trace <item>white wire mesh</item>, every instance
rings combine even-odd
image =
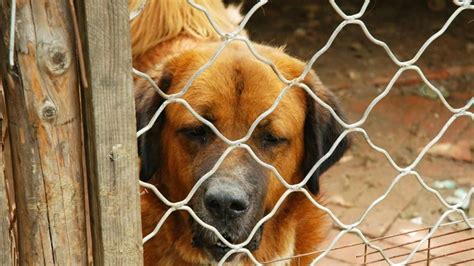
[[[137,132],[137,138],[152,128],[155,122],[168,104],[175,103],[181,104],[200,121],[211,129],[228,147],[219,158],[211,170],[202,176],[192,188],[186,198],[178,202],[171,202],[152,184],[140,181],[140,185],[152,191],[169,208],[163,215],[152,232],[143,238],[144,243],[156,235],[168,217],[174,212],[180,210],[187,211],[197,223],[215,233],[218,238],[231,249],[219,262],[221,266],[232,253],[244,253],[257,265],[262,265],[245,246],[249,243],[263,223],[271,219],[287,197],[292,193],[297,192],[303,193],[315,206],[329,215],[333,221],[341,230],[324,251],[315,258],[312,265],[320,261],[346,233],[351,232],[358,235],[368,246],[378,251],[390,265],[404,265],[411,261],[418,250],[436,231],[445,218],[452,213],[459,213],[470,228],[474,230],[474,225],[461,208],[463,202],[452,205],[447,202],[438,191],[427,185],[419,173],[415,169],[429,149],[438,142],[454,121],[460,117],[466,116],[474,120],[474,114],[468,110],[474,105],[474,98],[470,99],[465,105],[459,108],[452,107],[446,100],[439,89],[428,80],[422,70],[416,64],[429,45],[442,35],[460,13],[466,10],[474,10],[474,6],[471,0],[454,0],[453,3],[458,6],[440,30],[430,37],[410,60],[400,61],[385,42],[377,39],[370,33],[364,22],[360,19],[364,14],[371,0],[365,0],[359,12],[350,16],[344,12],[334,0],[329,0],[330,4],[343,20],[334,31],[324,46],[314,54],[299,77],[292,80],[287,80],[270,60],[260,55],[247,38],[239,35],[253,14],[269,1],[265,0],[258,1],[245,16],[237,29],[229,33],[223,32],[217,25],[208,11],[203,7],[197,4],[192,0],[187,0],[188,4],[204,13],[215,30],[222,37],[222,42],[212,58],[193,75],[180,92],[173,94],[165,94],[146,73],[133,69],[134,74],[147,80],[150,84],[165,101],[158,109],[147,125]],[[196,112],[190,104],[181,98],[190,88],[194,80],[198,76],[214,63],[223,50],[233,41],[244,42],[252,54],[260,61],[270,66],[281,81],[286,84],[272,105],[255,120],[244,137],[236,140],[231,140],[226,137],[210,122]],[[274,111],[286,93],[295,87],[302,89],[308,93],[313,99],[330,112],[336,121],[342,125],[345,129],[332,146],[328,153],[318,160],[300,183],[292,185],[288,184],[276,168],[260,159],[246,143],[259,123]],[[257,223],[245,241],[236,244],[228,242],[215,227],[206,223],[200,219],[188,204],[190,200],[202,183],[215,173],[228,154],[235,149],[245,149],[257,163],[273,172],[278,179],[287,189],[276,203],[272,210]],[[382,92],[372,100],[359,120],[353,123],[349,124],[342,120],[331,107],[323,101],[305,84],[301,83],[319,57],[327,51],[343,28],[350,24],[358,25],[371,42],[383,48],[391,59],[399,68],[393,77]],[[351,224],[345,224],[328,208],[318,203],[304,187],[313,173],[334,151],[345,136],[353,132],[362,134],[371,148],[383,154],[388,161],[399,173],[388,187],[383,195],[374,200],[357,221]],[[437,134],[421,151],[412,163],[405,167],[400,167],[386,150],[374,144],[362,126],[375,106],[388,95],[396,81],[407,70],[415,70],[424,82],[439,98],[444,106],[453,114]],[[407,257],[401,262],[396,263],[390,259],[381,247],[370,242],[358,227],[372,210],[376,206],[386,198],[398,182],[408,175],[414,175],[421,186],[426,190],[435,195],[446,209],[437,221],[430,232],[418,243]],[[137,17],[146,6],[146,0],[143,0],[138,9],[131,12],[130,19]],[[474,193],[472,186],[465,198],[464,202],[469,201]]]
[[[10,68],[14,66],[14,54],[15,38],[15,34],[16,14],[16,0],[12,0],[11,2],[10,19],[10,28],[9,35],[10,33],[9,44],[9,56],[8,54]]]

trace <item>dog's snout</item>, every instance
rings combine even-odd
[[[242,189],[228,184],[211,187],[205,194],[204,199],[204,203],[207,210],[214,216],[218,218],[235,218],[243,214],[248,210],[249,206],[249,198],[247,194]]]

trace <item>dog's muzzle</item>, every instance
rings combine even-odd
[[[227,241],[234,244],[241,243],[246,240],[261,215],[259,206],[255,204],[255,197],[252,196],[252,191],[247,189],[234,180],[223,178],[216,178],[209,181],[204,187],[198,203],[198,215],[202,220],[216,228]],[[206,229],[193,221],[193,246],[203,248],[214,260],[218,261],[231,249],[221,241],[214,232]],[[251,251],[257,249],[259,245],[261,236],[261,230],[258,230],[254,237],[245,247]],[[236,257],[234,255],[227,260],[231,260]]]

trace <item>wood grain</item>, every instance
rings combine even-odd
[[[86,127],[86,145],[88,169],[90,206],[91,208],[94,262],[98,265],[139,265],[143,264],[138,181],[138,159],[136,141],[135,111],[131,72],[131,51],[127,4],[127,0],[77,1],[78,17],[85,49],[87,74],[89,87],[83,90],[84,116]]]
[[[0,148],[0,265],[13,265],[14,259],[14,254],[12,238],[10,236],[10,221],[9,208],[8,204],[9,202],[7,194],[6,181],[4,171],[5,167],[4,163],[3,142]],[[4,125],[3,124],[3,113],[0,109],[0,132],[3,132]],[[0,101],[0,106],[4,102]],[[4,98],[2,94],[0,97]],[[3,134],[1,136],[3,141]],[[0,85],[0,90],[2,89]]]
[[[34,1],[17,1],[16,45],[15,49],[16,65],[12,70],[7,67],[5,38],[1,38],[0,55],[1,73],[6,97],[9,133],[11,138],[11,153],[17,209],[19,258],[21,265],[87,265],[86,224],[84,208],[82,133],[79,90],[76,72],[76,64],[70,18],[65,0],[36,0]],[[1,36],[8,36],[9,10],[8,1],[1,0]]]

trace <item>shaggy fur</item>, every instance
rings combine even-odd
[[[151,50],[158,52],[157,46],[160,47],[184,39],[189,39],[195,41],[218,41],[220,37],[209,22],[204,13],[187,4],[185,0],[149,0],[146,6],[139,16],[134,19],[131,24],[131,31],[132,53],[135,61]],[[238,11],[239,7],[231,6],[226,9],[220,0],[196,0],[195,2],[205,8],[210,14],[221,30],[229,32],[235,29],[236,25],[240,20]],[[138,8],[143,0],[129,0],[129,10],[133,10]]]
[[[202,13],[187,5],[185,0],[150,0],[144,11],[132,24],[134,66],[148,73],[166,93],[177,93],[182,89],[193,74],[212,57],[219,45],[218,38]],[[277,77],[270,67],[257,60],[242,43],[231,43],[211,66],[194,80],[190,89],[183,97],[196,111],[209,120],[229,139],[237,139],[244,136],[255,119],[273,104],[284,85]],[[174,202],[185,198],[199,177],[210,169],[227,146],[196,119],[189,111],[179,104],[170,104],[161,115],[153,128],[139,139],[139,150],[141,161],[140,179],[154,183],[168,199]],[[290,184],[299,183],[316,161],[326,153],[343,130],[326,109],[319,105],[301,89],[293,88],[283,98],[274,112],[260,123],[247,143],[263,161],[273,165]],[[254,246],[248,247],[260,262],[268,261],[314,251],[327,233],[327,223],[322,211],[318,209],[301,193],[293,193],[285,200],[272,219],[266,222]],[[205,232],[186,212],[175,212],[168,218],[156,237],[147,242],[144,247],[145,265],[186,265],[211,264],[216,262],[209,252],[195,241],[196,235],[204,235],[206,241],[214,243],[218,239],[211,233]],[[226,159],[219,169],[235,181],[242,169],[251,169],[258,181],[254,183],[247,177],[249,191],[258,188],[254,194],[262,194],[250,203],[258,210],[232,227],[223,227],[217,229],[233,231],[233,243],[242,242],[258,220],[271,211],[286,189],[271,171],[253,163],[245,150],[234,150]],[[137,128],[146,125],[163,100],[147,82],[141,79],[135,79],[136,94]],[[296,78],[303,71],[304,63],[285,54],[281,49],[255,44],[257,51],[266,58],[270,59],[288,79]],[[142,195],[142,222],[144,235],[151,232],[168,208],[152,193]],[[319,177],[325,170],[338,161],[348,147],[348,140],[343,140],[334,153],[311,178],[307,186],[315,199],[321,201],[319,187]],[[195,1],[209,10],[224,31],[237,27],[225,11],[223,4],[219,0]],[[314,73],[310,73],[304,81],[318,96],[340,113],[334,97],[321,83]],[[207,217],[201,203],[207,184],[203,184],[189,204],[201,218],[217,227],[221,226],[217,221]],[[251,264],[250,260],[244,255],[232,257],[232,263]],[[300,261],[304,266],[315,256],[306,256]],[[138,1],[132,0],[130,7],[136,6]],[[220,171],[210,177],[217,180]]]

